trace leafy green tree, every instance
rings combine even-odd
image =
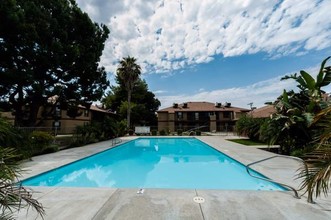
[[[136,63],[136,59],[133,57],[127,56],[129,57],[124,58],[121,60],[119,65],[117,71],[118,80],[124,85],[127,92],[127,100],[128,104],[127,111],[127,128],[130,128],[131,123],[130,119],[131,111],[131,99],[132,91],[136,82],[138,81],[141,73],[141,67]]]
[[[241,135],[249,137],[251,140],[255,141],[259,141],[260,139],[260,128],[264,122],[266,120],[262,118],[254,118],[248,115],[242,115],[236,123],[236,130],[239,135]]]
[[[315,80],[310,74],[303,70],[300,71],[300,75],[299,77],[296,73],[293,75],[283,77],[281,80],[293,79],[298,83],[297,87],[301,90],[301,92],[305,94],[309,101],[308,105],[301,106],[305,111],[307,113],[313,113],[321,110],[321,109],[326,107],[324,102],[324,105],[321,105],[321,102],[322,94],[326,93],[321,88],[330,84],[331,82],[331,66],[325,67],[326,62],[331,58],[327,57],[326,59],[322,61],[320,69]]]
[[[265,134],[266,132],[270,138],[268,139],[269,144],[279,143],[284,154],[292,154],[296,152],[300,154],[306,151],[310,151],[312,147],[313,138],[316,131],[315,127],[312,123],[315,116],[317,114],[328,106],[327,102],[323,101],[322,96],[325,92],[321,89],[331,83],[331,70],[330,66],[325,67],[327,60],[331,57],[327,57],[321,64],[321,68],[315,80],[311,75],[304,71],[300,71],[300,77],[296,74],[289,76],[285,76],[282,80],[291,79],[297,80],[299,92],[292,91],[288,92],[284,90],[282,95],[273,103],[277,112],[273,114],[271,119],[268,124],[264,129],[266,129]]]
[[[302,92],[298,93],[292,92],[294,91],[286,92],[284,89],[282,96],[279,97],[274,103],[276,111],[272,116],[270,120],[267,122],[267,126],[263,127],[262,135],[261,139],[266,139],[268,143],[272,145],[276,143],[280,145],[283,154],[290,154],[294,151],[299,150],[299,152],[303,149],[309,146],[310,141],[311,142],[312,138],[309,126],[309,121],[311,121],[311,114],[305,114],[305,109],[309,102],[309,97]]]
[[[139,79],[135,84],[133,88],[132,98],[131,105],[132,110],[131,117],[131,124],[135,125],[144,125],[157,126],[157,118],[155,114],[160,105],[160,102],[151,91],[148,91],[147,83],[143,80]],[[128,105],[127,98],[127,92],[124,85],[118,77],[115,78],[119,86],[112,86],[110,91],[107,95],[102,101],[105,106],[117,112],[122,120],[126,118]]]
[[[55,95],[61,96],[60,100],[64,103],[69,100],[73,100],[88,107],[92,102],[101,98],[108,84],[104,68],[98,65],[109,31],[105,25],[100,25],[92,22],[88,15],[80,10],[74,0],[55,0],[51,1],[31,0],[3,0],[0,5],[0,74],[1,78],[0,85],[0,94],[2,103],[9,104],[14,109],[16,125],[35,125],[39,108],[46,103],[48,98]]]

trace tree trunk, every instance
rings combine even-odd
[[[23,113],[22,109],[24,104],[23,101],[23,89],[21,85],[18,85],[18,87],[16,91],[12,94],[10,95],[9,100],[13,104],[15,112],[15,123],[14,121],[15,126],[22,126],[23,124]],[[17,94],[18,96],[18,98],[16,100],[15,97]]]
[[[127,116],[127,127],[129,130],[130,126],[130,121],[131,107],[131,90],[128,90],[128,101]]]
[[[40,101],[42,97],[33,97],[30,105],[29,114],[28,126],[36,127],[37,125],[37,119],[39,110],[41,106],[41,102]]]

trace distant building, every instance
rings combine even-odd
[[[269,105],[265,106],[251,110],[248,114],[249,115],[250,115],[254,118],[266,118],[270,117],[273,113],[276,113],[276,109],[275,109],[274,105]],[[327,102],[331,101],[330,95],[331,94],[326,93],[322,94],[322,99],[323,101]]]
[[[172,132],[182,129],[184,131],[191,129],[200,127],[200,131],[232,131],[237,120],[243,114],[245,114],[250,111],[247,109],[235,107],[231,106],[231,103],[227,103],[223,104],[219,103],[201,102],[185,102],[187,103],[180,104],[174,103],[172,107],[165,108],[157,111],[158,119],[158,130],[169,130]]]
[[[74,118],[69,117],[67,114],[67,110],[59,109],[55,111],[53,115],[42,117],[43,111],[44,113],[44,108],[42,107],[39,109],[37,119],[38,127],[32,128],[31,129],[35,130],[54,131],[56,126],[57,133],[62,134],[68,134],[73,133],[76,127],[89,124],[92,122],[102,122],[106,116],[115,117],[116,114],[107,110],[102,108],[95,105],[91,105],[90,109],[86,109],[84,106],[79,106],[79,111],[80,115]],[[0,116],[6,119],[14,125],[15,116],[10,112],[0,112]],[[55,113],[58,120],[54,120]],[[25,129],[30,129],[29,127]]]
[[[275,113],[276,111],[275,107],[272,105],[269,105],[259,108],[254,109],[247,114],[251,116],[254,118],[269,118],[271,114]]]

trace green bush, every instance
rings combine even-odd
[[[166,135],[166,131],[163,129],[159,132],[161,136],[165,136]]]
[[[18,157],[15,159],[19,160],[28,158],[32,156],[31,151],[31,144],[29,138],[29,133],[26,131],[18,129],[12,126],[9,122],[2,118],[0,118],[0,146],[3,147],[12,148],[16,150]]]
[[[53,153],[59,151],[59,146],[55,144],[50,144],[52,145],[49,145],[46,147],[40,152],[38,153],[40,154],[44,154]]]
[[[194,133],[198,136],[202,135],[201,134],[201,132],[202,131],[198,130]]]
[[[53,139],[54,139],[52,135],[46,132],[40,131],[33,131],[30,135],[31,150],[31,154],[34,155],[40,154],[52,143]]]
[[[46,146],[44,145],[48,145],[53,141],[54,137],[50,134],[46,132],[40,131],[33,131],[30,136],[32,139],[34,144]]]
[[[94,131],[97,130],[93,127],[94,126],[89,124],[87,125],[81,126],[77,126],[75,130],[74,139],[73,143],[69,146],[71,147],[75,147],[84,145],[96,142],[95,136],[99,136],[97,135],[95,135]]]
[[[82,126],[78,126],[76,127],[72,142],[68,147],[72,148],[73,147],[77,147],[96,142],[110,139],[116,137],[124,136],[128,131],[126,128],[126,120],[118,121],[114,120],[116,119],[106,117],[103,121]]]
[[[116,135],[114,136],[118,137],[123,136],[126,134],[127,130],[126,125],[127,127],[127,122],[126,120],[122,120],[118,122],[117,121],[115,125],[116,129]]]
[[[118,121],[115,119],[111,117],[106,117],[103,121],[102,123],[103,139],[110,139],[116,137],[124,136],[128,132],[126,127],[127,125],[126,120]]]
[[[236,123],[236,130],[238,135],[246,136],[252,140],[255,141],[259,141],[260,139],[260,127],[265,123],[265,119],[258,118],[254,118],[250,116],[245,115],[241,117],[240,117],[238,121]]]
[[[183,130],[182,129],[178,129],[177,131],[177,135],[181,136],[183,132]]]
[[[151,132],[152,136],[156,136],[157,134],[157,130],[152,130]]]

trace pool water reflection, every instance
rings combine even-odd
[[[138,139],[125,143],[119,146],[59,168],[31,178],[23,181],[23,185],[30,186],[58,186],[81,187],[103,187],[126,188],[162,188],[185,189],[211,189],[246,190],[283,190],[283,188],[277,185],[251,177],[247,174],[244,166],[236,161],[197,139],[193,138],[138,138]],[[257,172],[253,175],[259,175]]]

